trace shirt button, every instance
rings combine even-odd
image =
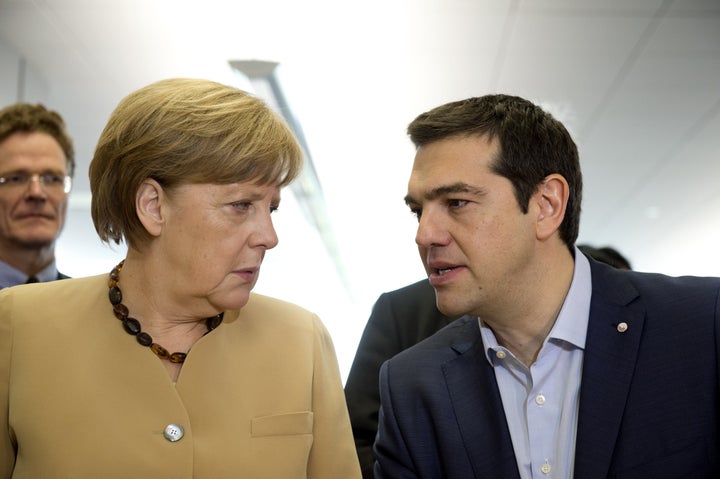
[[[545,404],[546,400],[543,394],[538,394],[535,399],[535,401],[537,405],[541,405]]]
[[[500,350],[499,349],[496,353],[496,357],[499,359],[504,359],[506,358],[506,354],[504,351]]]
[[[173,442],[179,441],[184,435],[184,431],[183,427],[177,424],[170,424],[163,430],[163,435],[168,441]]]
[[[551,468],[550,464],[546,462],[546,463],[543,464],[540,469],[543,474],[548,474],[550,473],[552,468]]]

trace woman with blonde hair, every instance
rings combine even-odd
[[[280,202],[281,188],[293,181],[302,168],[302,151],[288,127],[265,103],[241,90],[205,80],[169,79],[146,86],[121,100],[100,137],[90,168],[93,220],[101,240],[127,244],[127,257],[107,274],[39,285],[18,286],[0,292],[0,478],[74,477],[79,478],[342,478],[360,477],[332,339],[317,316],[297,306],[253,293],[265,252],[279,242],[270,217]]]

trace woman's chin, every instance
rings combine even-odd
[[[212,302],[215,306],[223,311],[232,310],[238,310],[245,306],[249,300],[250,294],[250,290],[234,291],[228,294],[223,297],[215,298]]]

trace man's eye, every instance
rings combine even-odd
[[[447,203],[448,207],[452,209],[456,208],[460,208],[468,203],[468,201],[459,199],[451,199],[447,201]]]
[[[231,206],[236,209],[240,210],[244,210],[249,209],[252,203],[243,201],[239,201],[241,202],[237,202],[231,203]]]
[[[26,184],[29,178],[28,175],[20,174],[12,174],[6,177],[6,182],[10,184]]]
[[[59,185],[64,184],[64,177],[56,174],[48,173],[49,174],[45,174],[41,175],[42,181],[44,184],[49,185]]]
[[[271,214],[277,212],[279,209],[279,205],[271,205],[270,210],[270,212]]]
[[[423,211],[419,208],[410,208],[410,212],[415,218],[420,219],[422,212]]]

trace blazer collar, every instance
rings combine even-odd
[[[519,479],[519,474],[510,436],[494,372],[485,357],[477,318],[467,316],[458,320],[458,326],[451,346],[458,356],[443,365],[443,370],[451,402],[466,451],[476,477],[501,477],[505,479]]]
[[[575,461],[575,476],[590,479],[607,477],[635,367],[641,337],[644,325],[645,311],[637,290],[629,279],[628,274],[591,261],[591,267],[593,288],[579,401],[579,409]]]

